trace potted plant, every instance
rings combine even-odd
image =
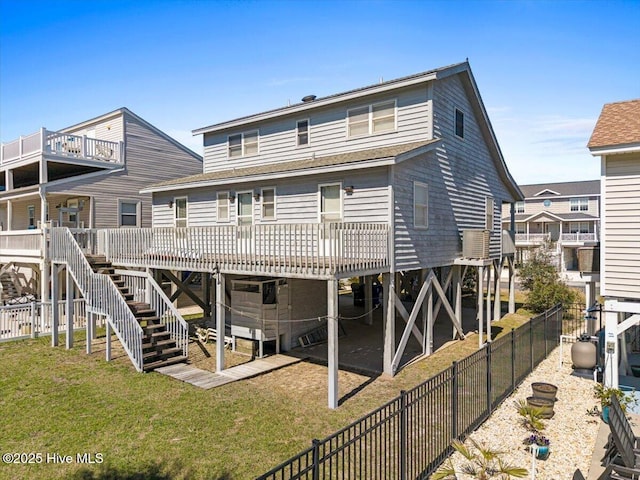
[[[546,437],[538,432],[535,432],[528,437],[524,443],[535,448],[537,458],[547,458],[549,451],[550,440]]]
[[[626,394],[620,388],[606,387],[598,382],[594,388],[594,395],[600,402],[602,409],[602,418],[605,423],[608,423],[608,415],[612,397],[615,396],[617,397],[623,412],[626,412],[627,406],[635,402],[632,396]]]

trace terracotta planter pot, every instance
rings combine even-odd
[[[552,384],[540,382],[532,383],[533,397],[550,400],[555,403],[556,397],[558,387]]]
[[[533,397],[527,397],[527,404],[530,406],[542,409],[541,417],[545,419],[549,419],[553,417],[554,413],[554,401],[549,399],[532,396]]]

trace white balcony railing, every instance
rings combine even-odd
[[[516,244],[541,244],[548,240],[551,238],[550,233],[533,233],[527,234],[517,233],[515,236],[515,240]]]
[[[598,241],[598,237],[596,233],[563,233],[560,238],[563,243],[577,243],[590,242],[594,242]]]
[[[7,143],[3,143],[0,152],[0,167],[42,154],[54,156],[99,161],[114,164],[123,163],[122,142],[115,142],[47,130],[43,128],[38,132],[28,135]]]
[[[185,270],[241,272],[260,274],[301,274],[330,275],[367,270],[382,270],[389,265],[388,253],[389,229],[388,224],[362,223],[331,223],[327,224],[292,224],[171,228],[113,229],[99,231],[98,243],[101,251],[111,262],[117,265]]]
[[[43,230],[37,229],[31,230],[0,231],[0,256],[17,257],[25,257],[42,258],[45,250],[45,238],[43,234]]]

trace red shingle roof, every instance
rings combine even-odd
[[[588,144],[588,149],[597,148],[638,143],[640,143],[640,99],[634,100],[605,104],[600,115]]]

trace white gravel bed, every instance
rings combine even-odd
[[[528,478],[532,478],[532,454],[523,442],[531,434],[521,424],[521,418],[516,409],[515,402],[532,395],[531,384],[535,382],[544,382],[556,385],[558,389],[553,418],[544,421],[546,427],[541,433],[550,440],[550,453],[546,459],[536,459],[535,464],[535,478],[539,480],[559,480],[570,479],[578,467],[586,478],[591,461],[597,434],[601,420],[597,417],[588,415],[586,411],[599,404],[593,394],[593,379],[572,375],[569,345],[563,345],[563,366],[559,367],[559,348],[557,348],[527,377],[516,391],[499,406],[485,423],[470,435],[471,439],[482,445],[505,453],[500,457],[513,466],[526,468],[529,472]],[[451,457],[457,471],[466,461],[460,454],[456,453]],[[457,475],[459,480],[471,478],[463,475]],[[467,441],[467,447],[473,446]]]

